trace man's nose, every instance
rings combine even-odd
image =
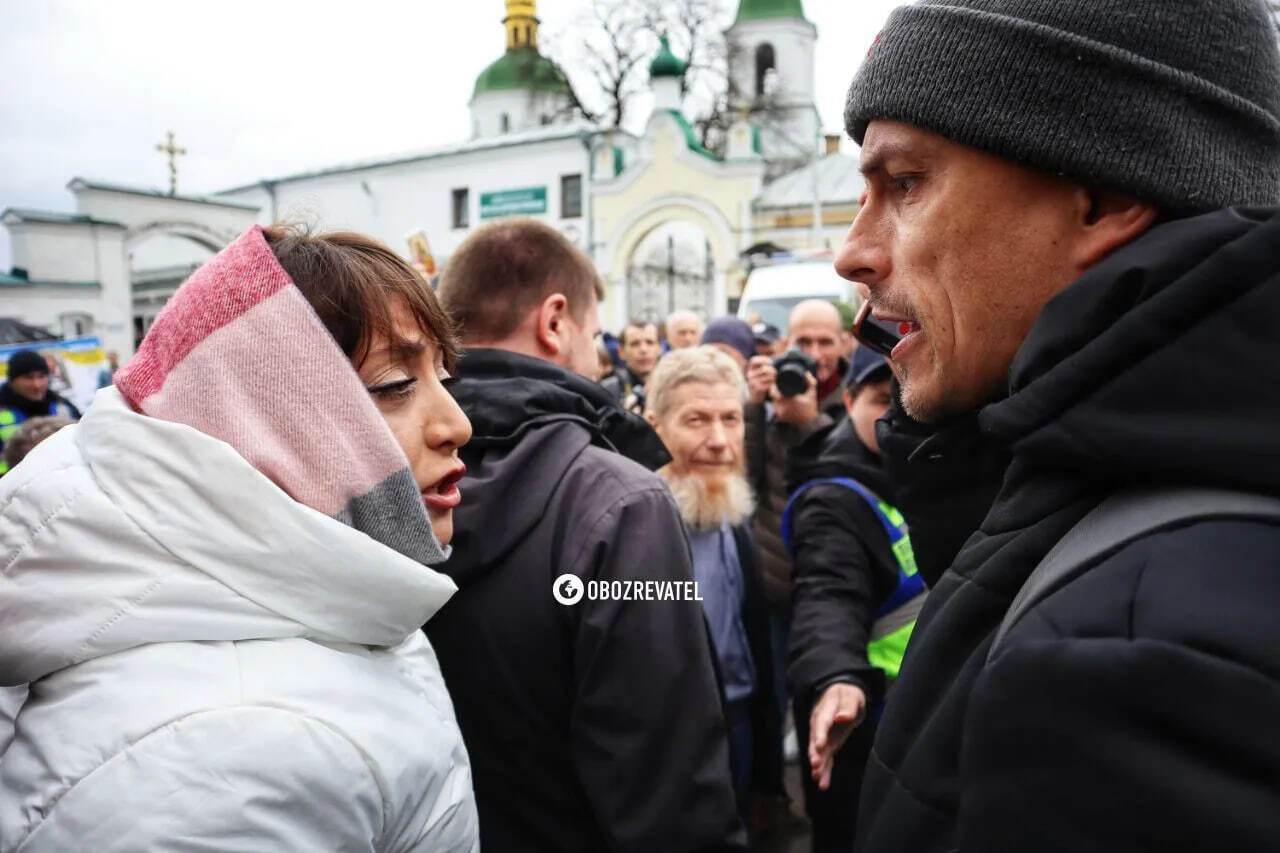
[[[859,284],[859,290],[865,298],[869,290],[888,276],[890,271],[890,263],[884,226],[873,204],[868,201],[859,210],[847,233],[835,260],[835,269],[841,277]]]

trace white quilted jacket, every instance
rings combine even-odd
[[[114,389],[106,389],[80,424],[61,430],[0,481],[0,685],[30,684],[8,746],[0,729],[0,851],[471,851],[479,848],[469,763],[434,653],[418,629],[456,590],[451,580],[290,499],[225,444],[187,427],[134,414]]]

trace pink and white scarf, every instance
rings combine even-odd
[[[187,425],[231,445],[243,458],[298,502],[360,530],[373,539],[425,565],[438,564],[450,553],[435,537],[407,460],[346,356],[274,256],[260,227],[256,225],[200,268],[178,290],[163,309],[135,356],[118,372],[114,383],[131,406],[145,415]]]

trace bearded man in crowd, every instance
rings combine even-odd
[[[756,567],[757,553],[749,528],[754,505],[744,466],[744,403],[747,389],[741,366],[711,345],[672,351],[658,365],[649,379],[646,415],[671,454],[672,461],[657,472],[669,485],[688,531],[694,571],[718,663],[730,738],[730,761],[740,808],[747,817],[754,803],[782,796],[781,743],[773,700],[774,691],[770,661],[768,615]]]

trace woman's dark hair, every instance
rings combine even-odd
[[[422,275],[385,245],[369,237],[352,232],[311,233],[304,227],[292,224],[276,224],[264,229],[264,236],[283,269],[306,298],[343,352],[358,367],[366,356],[374,336],[380,334],[397,343],[392,311],[400,299],[420,328],[440,349],[446,369],[452,371],[459,353],[455,326]]]

